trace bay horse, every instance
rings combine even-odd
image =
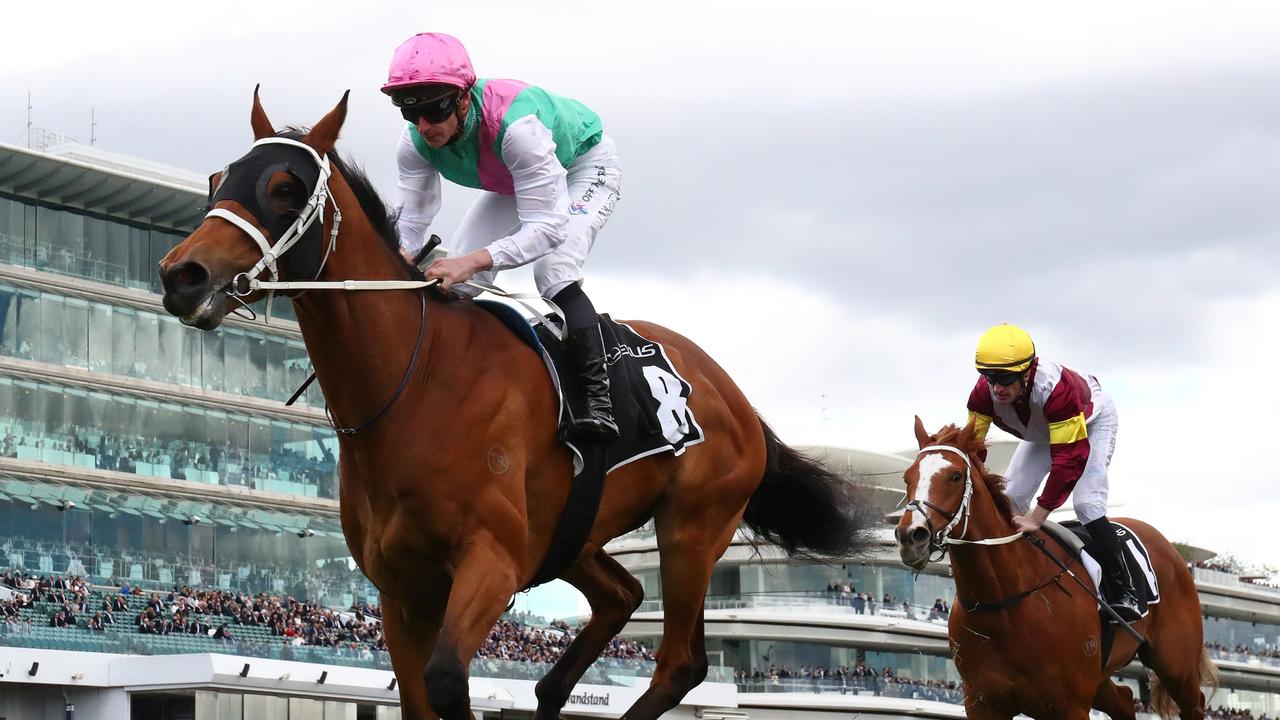
[[[949,640],[955,664],[963,680],[966,716],[986,720],[1006,720],[1020,713],[1042,720],[1085,720],[1092,706],[1114,718],[1135,719],[1132,691],[1109,679],[1136,655],[1158,678],[1152,686],[1154,708],[1167,718],[1176,711],[1183,720],[1202,720],[1206,702],[1201,687],[1217,685],[1217,672],[1204,646],[1201,610],[1194,581],[1185,561],[1161,533],[1141,521],[1125,518],[1116,519],[1136,533],[1146,547],[1161,590],[1161,599],[1133,627],[1148,640],[1142,648],[1134,638],[1117,630],[1108,658],[1102,658],[1102,628],[1094,588],[1087,572],[1041,531],[1035,534],[1088,588],[1079,586],[1036,546],[1020,537],[1012,521],[1013,507],[1003,492],[1003,479],[987,472],[978,455],[984,443],[975,436],[972,422],[962,429],[950,424],[931,436],[917,416],[914,430],[920,449],[914,463],[904,472],[907,498],[921,503],[909,506],[894,530],[902,563],[918,571],[950,549],[956,592],[949,619]]]
[[[571,455],[555,436],[559,402],[541,358],[490,314],[471,302],[422,291],[311,291],[289,295],[334,424],[366,420],[360,430],[339,429],[340,511],[345,540],[356,563],[381,592],[385,638],[399,685],[404,718],[471,718],[467,667],[514,594],[531,581],[548,549],[572,482]],[[585,545],[562,576],[590,601],[591,618],[536,688],[539,720],[557,719],[575,684],[643,600],[643,586],[602,549],[607,542],[654,519],[659,554],[665,627],[651,684],[625,715],[629,720],[652,720],[674,706],[708,674],[702,607],[713,566],[742,524],[795,555],[848,556],[865,546],[869,515],[842,479],[779,441],[724,370],[688,339],[655,324],[636,322],[631,327],[664,347],[671,362],[694,389],[688,401],[706,440],[677,457],[665,452],[632,463],[609,474],[596,520]],[[276,132],[255,92],[251,113],[254,147],[219,179],[246,192],[240,201],[211,193],[211,214],[159,262],[166,310],[191,326],[212,331],[237,305],[228,289],[269,268],[276,278],[327,281],[357,279],[422,280],[400,255],[393,220],[367,178],[333,153],[347,110],[346,96],[309,131]],[[316,232],[295,224],[314,215]],[[286,242],[296,242],[286,254],[274,255]]]

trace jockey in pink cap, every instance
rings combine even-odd
[[[440,279],[444,288],[472,279],[489,282],[498,271],[532,263],[538,291],[564,310],[569,347],[583,384],[586,407],[573,409],[573,432],[581,438],[609,439],[616,436],[602,338],[595,309],[581,288],[583,265],[600,229],[606,224],[620,195],[620,168],[613,141],[603,133],[600,118],[582,103],[518,81],[477,78],[465,48],[455,37],[438,33],[421,33],[409,39],[394,52],[387,83],[382,88],[407,121],[398,149],[400,211],[398,225],[403,253],[411,258],[421,247],[441,204],[440,176],[460,185],[485,190],[466,213],[452,242],[450,258],[434,260],[425,271],[427,279]]]

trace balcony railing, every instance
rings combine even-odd
[[[963,690],[951,688],[898,678],[873,677],[779,678],[740,678],[737,682],[738,691],[745,693],[797,693],[859,695],[933,701],[954,704],[963,704]]]
[[[882,601],[863,602],[860,609],[847,595],[816,591],[812,592],[761,593],[726,596],[707,596],[703,609],[710,610],[750,609],[766,608],[780,612],[803,613],[821,612],[848,615],[863,615],[925,622],[946,627],[949,615],[931,607],[899,602],[886,605]],[[637,612],[658,612],[662,610],[662,599],[645,600]]]
[[[5,646],[145,655],[214,653],[387,670],[392,670],[388,653],[367,647],[328,647],[291,644],[269,634],[265,629],[236,625],[229,626],[233,634],[254,634],[252,638],[217,640],[200,635],[144,635],[130,625],[119,630],[91,631],[81,628],[54,628],[37,624],[29,627],[0,623],[0,646]],[[652,676],[656,665],[651,661],[604,658],[593,664],[580,682],[590,684],[632,686]],[[552,666],[544,663],[478,658],[472,661],[469,672],[475,677],[532,680],[541,679]],[[733,683],[732,669],[714,665],[709,670],[707,682]]]
[[[1193,567],[1192,572],[1194,579],[1198,584],[1202,583],[1212,585],[1223,586],[1235,589],[1244,589],[1280,595],[1280,588],[1259,584],[1246,582],[1238,575],[1233,573],[1205,568]]]
[[[1216,661],[1227,661],[1241,663],[1256,667],[1272,669],[1280,672],[1280,658],[1268,656],[1227,651],[1214,648],[1208,648],[1209,657]]]

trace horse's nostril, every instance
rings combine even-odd
[[[197,268],[188,265],[179,269],[175,274],[175,280],[182,285],[194,285],[200,282],[204,273],[200,272]]]
[[[182,290],[203,287],[208,281],[210,273],[198,262],[185,262],[168,269],[163,275],[164,285],[171,290]]]
[[[926,528],[918,526],[912,531],[911,536],[912,541],[917,544],[925,542],[928,538],[929,533]]]

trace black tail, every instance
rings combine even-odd
[[[750,499],[742,521],[758,538],[782,547],[789,556],[823,560],[852,557],[865,550],[869,541],[868,532],[876,518],[871,503],[859,501],[853,484],[783,443],[766,423],[760,419],[766,441],[767,455],[763,481]]]

